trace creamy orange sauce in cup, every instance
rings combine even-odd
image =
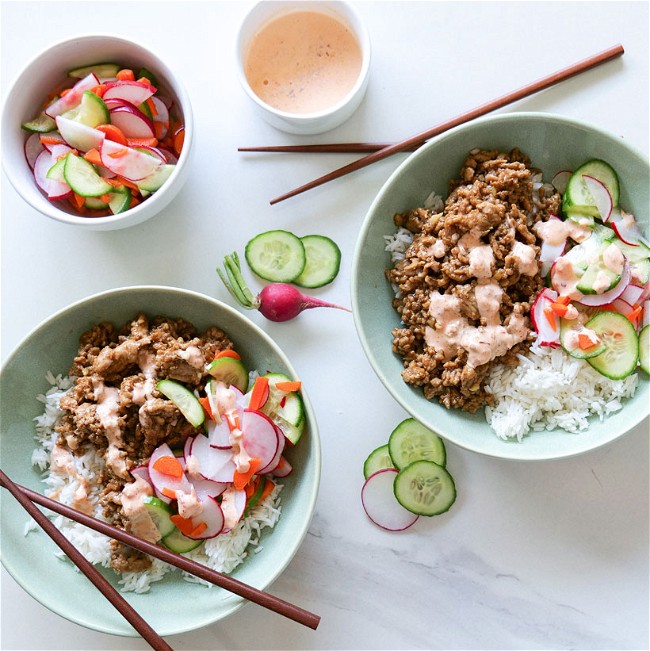
[[[274,108],[288,113],[301,114],[316,113],[327,109],[341,101],[353,88],[361,72],[362,62],[361,48],[354,34],[340,21],[326,14],[314,11],[298,11],[273,19],[252,37],[245,57],[244,68],[247,80],[253,91],[261,100]]]

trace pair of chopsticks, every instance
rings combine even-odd
[[[455,127],[538,92],[620,56],[625,52],[622,45],[618,44],[610,48],[549,75],[432,128],[400,142],[391,144],[363,143],[324,145],[301,145],[278,147],[256,147],[240,148],[239,151],[280,152],[330,152],[342,153],[351,152],[370,153],[355,161],[271,200],[270,205],[275,204],[331,181],[356,171],[396,153],[410,151],[418,148],[429,139]]]
[[[10,492],[40,526],[150,645],[155,651],[173,651],[170,647],[93,565],[86,560],[83,556],[58,529],[35,505],[38,504],[134,548],[157,558],[259,605],[315,630],[320,622],[320,617],[295,605],[241,582],[164,548],[137,537],[132,534],[85,514],[14,482],[0,469],[0,485]]]

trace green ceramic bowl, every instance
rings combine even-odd
[[[520,460],[538,460],[571,456],[606,444],[627,432],[647,416],[649,405],[649,377],[640,371],[640,385],[634,398],[627,403],[624,409],[601,422],[595,417],[588,429],[578,434],[570,434],[560,429],[529,435],[521,443],[500,440],[489,427],[482,411],[472,415],[455,410],[449,411],[434,401],[425,400],[421,391],[404,383],[401,377],[402,361],[391,349],[391,330],[401,323],[391,304],[393,293],[383,274],[391,265],[383,237],[395,232],[393,214],[421,205],[432,190],[446,197],[448,180],[456,177],[466,155],[473,148],[520,148],[544,174],[549,181],[558,170],[571,169],[592,157],[608,160],[620,174],[622,184],[621,205],[634,214],[648,233],[650,176],[647,159],[620,138],[581,122],[547,114],[515,113],[480,119],[436,137],[408,158],[393,174],[382,188],[369,210],[359,235],[352,271],[352,298],[355,323],[363,348],[374,370],[392,397],[412,416],[450,441],[464,448],[492,456]]]
[[[216,324],[231,337],[248,368],[273,369],[297,377],[286,356],[264,332],[237,311],[211,298],[190,291],[166,287],[129,287],[94,295],[55,314],[28,335],[6,361],[1,372],[1,401],[2,433],[0,437],[1,467],[14,481],[40,491],[39,473],[31,467],[30,458],[34,445],[34,419],[43,407],[34,397],[50,388],[44,376],[48,370],[65,375],[76,350],[79,336],[92,325],[105,320],[121,325],[141,310],[151,316],[158,314],[187,319],[200,329]],[[89,628],[108,633],[129,636],[137,634],[122,617],[70,562],[58,560],[54,555],[57,548],[41,530],[23,535],[29,518],[13,498],[3,491],[1,497],[2,563],[21,586],[45,606],[62,616]],[[319,485],[321,454],[316,422],[307,396],[303,391],[308,425],[298,444],[286,454],[295,469],[284,481],[281,518],[274,528],[263,535],[263,551],[248,557],[231,575],[259,589],[266,589],[281,573],[297,551],[306,533],[313,513]],[[246,601],[219,588],[187,583],[174,571],[153,586],[148,594],[125,593],[126,600],[162,635],[171,635],[198,628],[217,621],[236,611]],[[105,573],[117,587],[114,572]]]

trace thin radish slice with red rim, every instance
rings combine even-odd
[[[210,446],[219,449],[231,449],[230,434],[230,430],[227,421],[224,417],[219,424],[211,420],[207,422],[207,433]]]
[[[143,479],[152,486],[151,481],[149,474],[148,467],[147,465],[142,465],[137,467],[130,469],[130,474],[135,478],[139,477]]]
[[[396,500],[394,493],[394,481],[399,471],[392,469],[383,469],[371,475],[365,482],[362,488],[361,497],[363,507],[370,520],[378,526],[389,531],[402,531],[413,525],[420,518],[406,509]]]
[[[609,223],[619,238],[625,243],[631,246],[638,246],[642,242],[646,247],[650,247],[650,241],[643,236],[633,216],[627,213],[623,213],[618,209],[613,209]]]
[[[225,466],[230,464],[234,466],[232,462],[232,450],[221,450],[210,446],[208,438],[200,433],[194,439],[191,448],[191,452],[190,456],[196,461],[198,471],[203,478],[218,481],[223,481],[221,478],[221,472]],[[188,459],[187,463],[193,475],[194,466],[192,461]]]
[[[608,307],[613,311],[615,311],[627,317],[633,310],[633,306],[631,305],[621,298],[616,298]]]
[[[572,171],[566,170],[561,170],[555,174],[551,181],[551,183],[556,190],[563,195],[566,189],[567,183],[572,174]]]
[[[162,163],[167,164],[167,160],[165,156],[160,149],[156,147],[146,146],[138,146],[137,149],[151,154],[159,157]]]
[[[65,183],[46,178],[49,170],[56,161],[55,157],[48,151],[44,150],[36,159],[34,169],[34,176],[37,184],[47,195],[49,200],[53,201],[65,198],[71,194],[73,190]]]
[[[119,128],[127,138],[152,138],[155,132],[152,120],[136,108],[131,106],[121,106],[110,111],[111,124]]]
[[[631,305],[635,305],[641,301],[644,292],[644,288],[638,285],[630,283],[625,289],[621,295],[620,298],[624,300]]]
[[[238,490],[231,486],[222,495],[222,499],[221,506],[225,519],[223,531],[225,533],[233,529],[242,518],[246,505],[246,494],[244,490]]]
[[[584,175],[583,178],[585,185],[594,200],[597,209],[603,222],[607,222],[612,212],[613,205],[613,201],[610,193],[604,184],[600,181],[592,176]]]
[[[100,152],[102,164],[111,171],[130,180],[135,181],[142,180],[154,172],[162,163],[158,158],[112,141],[105,139],[101,147]]]
[[[650,301],[646,300],[643,304],[643,313],[642,328],[646,327],[646,326],[650,325]]]
[[[52,147],[58,144],[67,144],[63,137],[57,132],[50,132],[46,134],[39,134],[41,142],[44,148],[51,152]]]
[[[638,302],[644,301],[650,298],[650,281],[643,286],[643,290],[642,293],[639,298]]]
[[[559,344],[560,326],[559,317],[550,309],[550,305],[557,300],[558,296],[557,292],[549,288],[544,288],[538,295],[533,304],[531,311],[531,318],[534,328],[538,335],[538,343],[542,346]]]
[[[91,73],[79,81],[65,94],[45,109],[45,113],[49,116],[53,118],[66,112],[76,107],[80,102],[84,92],[93,88],[99,84],[99,79],[92,73]]]
[[[187,493],[191,493],[191,485],[184,474],[179,478],[164,474],[155,469],[155,465],[158,459],[168,456],[174,457],[173,450],[165,443],[157,447],[151,455],[148,465],[148,469],[151,482],[157,492],[167,497],[170,496],[164,494],[169,491]]]
[[[154,94],[155,88],[146,84],[136,81],[118,81],[106,83],[106,90],[103,96],[103,101],[117,99],[125,100],[135,106],[137,106],[145,101]]]
[[[156,114],[153,118],[154,123],[158,123],[160,125],[157,137],[160,139],[164,138],[167,134],[170,122],[169,110],[163,101],[154,96],[151,98],[156,110]]]
[[[616,299],[620,297],[630,283],[631,275],[629,264],[625,261],[619,282],[611,289],[601,294],[585,295],[581,296],[576,302],[586,306],[597,307],[611,303]]]
[[[41,141],[39,133],[32,133],[25,141],[24,149],[26,160],[33,171],[36,159],[40,153],[44,150],[44,146]]]
[[[160,151],[162,152],[166,159],[167,164],[177,164],[178,162],[178,158],[175,153],[166,148],[160,147]]]
[[[285,456],[281,456],[277,465],[270,473],[275,477],[280,478],[288,476],[292,472],[293,468]]]
[[[260,468],[265,468],[271,463],[275,456],[279,445],[279,437],[277,433],[275,424],[264,414],[258,411],[246,409],[244,411],[241,428],[243,432],[242,439],[243,446],[250,457],[260,459]]]
[[[194,488],[197,496],[201,499],[208,497],[216,498],[224,492],[228,488],[229,484],[206,479],[189,477],[190,482]]]
[[[203,507],[201,514],[192,518],[192,524],[199,528],[202,524],[207,526],[204,530],[196,534],[188,533],[187,537],[197,540],[204,540],[216,537],[223,531],[225,519],[220,504],[213,498],[207,496],[200,500]]]
[[[265,474],[273,472],[280,460],[285,444],[286,438],[281,428],[275,423],[275,428],[278,444],[276,452],[273,458],[266,466],[262,467],[258,470],[258,474]]]

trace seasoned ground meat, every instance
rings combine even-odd
[[[394,305],[404,325],[393,330],[393,350],[403,358],[404,368],[402,375],[405,382],[422,388],[426,399],[436,398],[445,406],[473,412],[493,400],[484,388],[485,380],[494,362],[492,355],[497,351],[499,363],[517,364],[517,353],[526,351],[531,339],[528,317],[532,302],[543,285],[537,261],[540,243],[531,226],[559,211],[560,197],[551,186],[541,184],[525,155],[516,149],[510,152],[473,150],[466,159],[457,178],[449,182],[449,194],[442,213],[420,207],[394,216],[395,225],[411,232],[414,239],[402,258],[385,274],[397,291]]]
[[[150,321],[145,314],[138,314],[135,319],[118,328],[110,323],[99,323],[81,336],[78,350],[69,373],[75,380],[73,387],[59,402],[64,413],[57,426],[58,446],[80,455],[91,444],[107,462],[99,481],[104,488],[100,502],[107,520],[124,529],[129,529],[129,521],[123,513],[120,496],[125,484],[134,481],[128,470],[145,462],[157,446],[164,442],[173,448],[182,446],[186,439],[198,433],[175,405],[157,390],[156,382],[167,377],[182,382],[191,390],[202,390],[208,377],[206,367],[220,350],[232,349],[233,345],[225,333],[214,326],[201,334],[187,321],[158,316]],[[143,570],[151,564],[148,557],[114,542],[111,565],[118,572]]]

